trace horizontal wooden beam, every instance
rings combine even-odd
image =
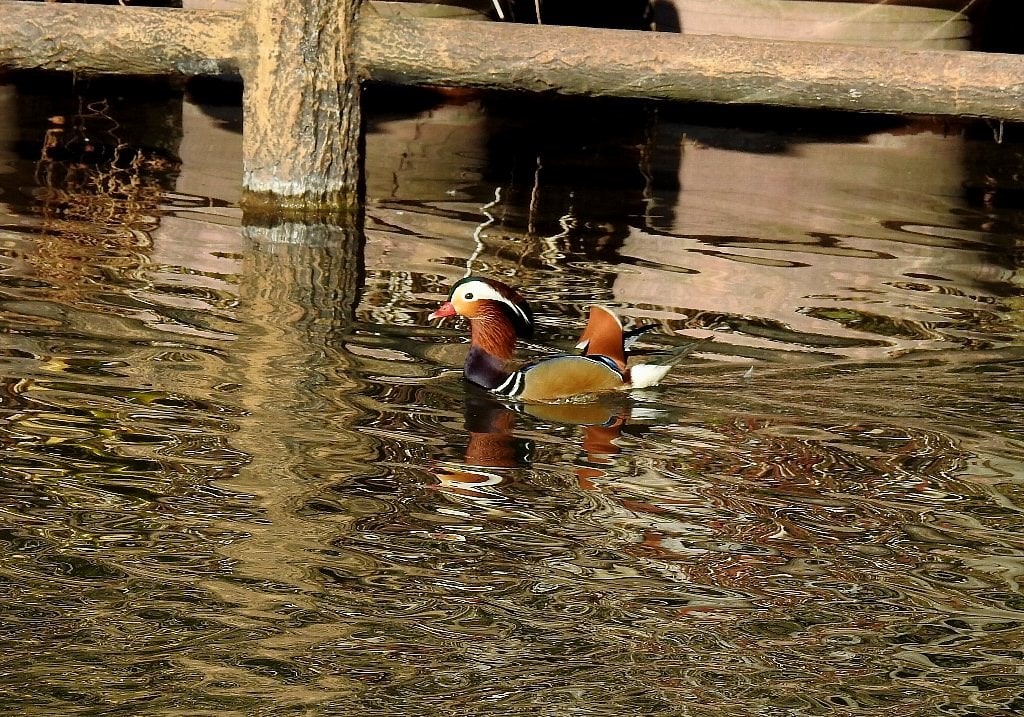
[[[401,83],[676,100],[760,104],[879,112],[977,116],[1024,121],[1024,56],[957,51],[903,50],[873,47],[567,27],[392,18],[364,13],[358,33],[357,59],[369,77]]]
[[[1024,122],[1024,56],[954,51],[914,50],[581,28],[387,16],[374,12],[371,2],[362,12],[355,33],[354,63],[363,78],[400,83],[674,100],[773,105],[877,112],[976,116]],[[235,13],[8,1],[0,1],[0,66],[136,74],[204,74],[237,73],[245,46],[241,18]]]
[[[3,0],[0,7],[0,66],[19,69],[69,70],[89,74],[194,75],[238,74],[239,65],[241,17],[238,13],[213,11],[35,2],[15,2]]]

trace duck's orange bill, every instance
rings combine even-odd
[[[455,316],[457,313],[452,303],[449,301],[444,303],[428,316],[428,320],[432,320]]]

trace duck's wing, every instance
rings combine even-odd
[[[625,370],[626,362],[623,328],[621,322],[615,313],[605,307],[595,305],[591,307],[587,324],[576,346],[582,351],[585,356],[603,356],[612,360],[621,370]]]
[[[641,335],[656,328],[658,326],[654,324],[646,324],[634,327],[623,333],[623,340],[624,352],[628,355],[632,345],[639,337]]]
[[[624,374],[612,360],[598,357],[568,355],[547,359],[526,367],[517,373],[522,378],[516,397],[526,401],[548,401],[621,389],[625,387]]]

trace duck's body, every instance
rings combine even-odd
[[[545,359],[520,367],[514,366],[513,357],[517,338],[527,338],[532,335],[533,315],[524,299],[509,286],[491,279],[469,277],[455,283],[447,300],[427,318],[432,320],[458,315],[470,320],[471,345],[464,367],[465,379],[503,397],[533,402],[550,401],[606,392],[649,387],[657,384],[670,370],[672,363],[627,365],[626,340],[621,323],[614,313],[603,307],[593,307],[586,327],[577,346],[584,352],[580,355],[563,355]]]

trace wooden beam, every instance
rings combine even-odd
[[[402,83],[744,104],[761,104],[878,112],[972,116],[1024,121],[1024,56],[974,52],[895,49],[596,29],[382,16],[369,6],[357,23],[352,61],[363,78]],[[242,19],[235,13],[9,1],[0,0],[0,66],[92,72],[206,74],[238,72],[243,42]]]
[[[957,51],[907,50],[860,46],[756,40],[716,36],[702,36],[584,28],[384,17],[366,12],[359,25],[357,57],[367,77],[403,84],[420,84],[705,102],[777,105],[891,113],[961,115],[1024,121],[1024,56]]]
[[[89,74],[213,75],[238,73],[240,23],[238,13],[174,9],[4,1],[0,5],[0,67],[25,69],[68,70]]]

